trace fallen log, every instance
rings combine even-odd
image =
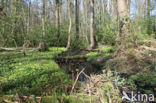
[[[19,52],[23,52],[23,47],[13,48],[8,48],[0,47],[0,52],[6,52],[4,51],[8,52],[12,52],[15,51]],[[31,50],[29,51],[34,51],[34,48],[24,48],[28,51]]]
[[[17,49],[15,48],[0,48],[0,52],[7,51],[7,52],[11,51],[15,51]]]

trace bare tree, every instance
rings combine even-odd
[[[83,21],[84,19],[84,28],[85,26],[84,30],[84,34],[87,44],[89,44],[88,33],[88,10],[89,12],[87,5],[88,5],[88,1],[84,1],[83,4],[84,17]]]
[[[150,36],[152,30],[151,29],[151,16],[150,18],[151,14],[151,0],[148,0],[147,3],[148,7],[147,8],[147,15],[148,19],[147,26],[147,32]]]
[[[31,9],[31,0],[29,0],[29,5],[28,9],[29,9],[28,13],[28,17],[27,30],[27,34],[28,34],[31,28],[29,27],[32,26],[31,16],[32,18]]]
[[[45,8],[46,2],[46,0],[43,0],[42,3],[43,3],[42,8],[42,36],[46,35],[45,34],[45,10],[46,6]]]
[[[71,34],[72,23],[71,12],[71,0],[68,0],[68,10],[69,24],[68,35],[67,48],[68,50],[70,48]]]
[[[60,33],[60,0],[56,0],[56,23],[57,31],[58,39],[59,41]]]
[[[75,17],[76,29],[76,37],[78,40],[79,36],[79,0],[75,0]]]
[[[95,48],[96,44],[96,38],[94,28],[94,0],[90,0],[90,43],[91,41],[90,47],[91,49]]]

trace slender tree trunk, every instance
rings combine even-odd
[[[75,17],[76,29],[76,37],[78,40],[79,36],[79,0],[75,0],[75,7],[76,5],[75,10]]]
[[[43,0],[42,11],[42,36],[46,35],[45,34],[45,7],[46,3],[45,5],[46,1],[47,0]]]
[[[63,22],[63,17],[64,19],[63,14],[62,6],[63,0],[60,0],[59,3],[59,14],[60,18],[59,16],[60,20],[60,24],[64,23]]]
[[[69,0],[68,7],[68,11],[69,23],[68,36],[67,49],[71,48],[70,47],[71,35],[72,22],[71,13],[71,0]]]
[[[60,4],[60,0],[56,0],[56,21],[57,33],[58,39],[59,41],[60,33],[60,6],[59,8]]]
[[[151,22],[152,24],[151,20],[151,16],[150,18],[151,14],[150,16],[151,12],[150,14],[151,10],[151,0],[148,0],[147,3],[148,3],[147,12],[147,20],[148,18],[147,27],[147,32],[150,36],[152,30],[151,29]]]
[[[114,11],[113,9],[114,12],[114,16],[116,17],[114,17],[117,21],[118,19],[118,12],[117,8],[118,10],[117,0],[113,0]]]
[[[139,10],[141,17],[143,13],[143,7],[145,4],[146,0],[143,0],[143,1]]]
[[[31,12],[31,0],[29,0],[29,6],[28,17],[27,30],[27,35],[32,27],[31,26],[31,15],[32,17]]]
[[[110,14],[110,3],[111,1],[110,0],[106,0],[108,1],[107,8],[108,6],[108,14]]]
[[[102,8],[104,19],[103,17],[103,22],[105,22],[106,12],[106,1],[104,0],[102,2]]]
[[[87,1],[85,1],[83,2],[84,16],[84,24],[85,26],[84,33],[87,43],[88,44],[89,44],[88,33],[88,14]]]
[[[128,0],[127,2],[128,8],[128,12],[130,15],[130,10],[131,6],[130,8],[131,4],[131,0]]]
[[[96,38],[94,32],[95,34],[94,29],[94,0],[90,0],[90,11],[91,9],[90,14],[90,40],[91,42],[90,47],[91,49],[95,48],[96,44]]]

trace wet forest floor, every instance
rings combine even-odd
[[[139,66],[141,65],[145,67],[150,66],[152,73],[144,72],[136,74],[137,69],[135,68],[131,69],[130,70],[136,69],[131,74],[128,69],[122,71],[113,69],[113,67],[119,68],[123,66],[116,66],[112,61],[114,58],[115,47],[108,46],[104,46],[103,48],[98,49],[90,51],[91,50],[68,50],[68,51],[64,48],[50,47],[48,52],[41,52],[27,51],[27,56],[24,56],[22,52],[0,52],[0,97],[1,95],[0,102],[9,103],[13,103],[21,101],[21,103],[29,102],[38,103],[85,103],[106,103],[121,103],[122,91],[124,91],[129,94],[132,91],[151,94],[155,94],[156,81],[155,68],[155,63],[154,61],[148,65],[144,62],[140,61],[137,61]],[[116,65],[121,60],[117,60]],[[131,50],[130,55],[131,57]]]

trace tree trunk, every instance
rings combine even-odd
[[[140,8],[140,13],[142,17],[142,15],[143,11],[142,13],[143,9],[142,11],[144,5],[145,5],[146,0],[143,0],[143,1]]]
[[[151,14],[150,16],[151,12],[150,14],[151,10],[151,0],[148,0],[147,3],[148,3],[147,12],[147,21],[148,19],[147,24],[147,32],[150,36],[152,30],[151,29],[151,22],[152,24],[151,20],[151,16],[150,18]]]
[[[45,5],[46,1],[44,0],[43,0],[42,11],[42,36],[46,35],[45,34],[45,7],[46,3]]]
[[[88,7],[87,9],[88,2],[86,1],[83,2],[84,16],[84,26],[85,24],[84,28],[85,27],[84,31],[84,35],[86,39],[87,44],[89,44],[88,33]]]
[[[75,0],[75,7],[76,5],[75,10],[75,17],[76,29],[76,39],[80,38],[79,37],[79,0]]]
[[[32,15],[31,14],[31,0],[29,0],[29,5],[28,18],[27,31],[27,35],[32,27],[30,26],[32,26],[31,19]]]
[[[56,21],[57,33],[58,41],[59,43],[60,33],[60,1],[58,0],[56,0]]]
[[[110,14],[110,2],[112,1],[108,0],[107,0],[108,2],[107,6],[108,10],[108,14]]]
[[[118,17],[119,21],[119,33],[117,39],[117,44],[120,45],[125,44],[125,41],[129,33],[128,34],[128,29],[127,24],[129,20],[127,19],[129,19],[128,16],[129,18],[128,10],[126,2],[126,0],[117,0],[118,9],[118,13],[119,19]]]
[[[129,0],[127,1],[128,9],[128,13],[130,14],[131,2],[131,0]]]
[[[70,47],[71,35],[71,30],[72,24],[71,11],[71,0],[69,0],[68,7],[68,11],[69,23],[68,36],[67,49],[71,48]]]
[[[117,0],[118,10],[119,16],[120,18],[124,18],[128,15],[128,11],[126,1],[124,0]]]
[[[91,41],[90,47],[91,49],[95,48],[96,44],[96,38],[94,32],[94,0],[90,0],[90,11],[91,9],[90,14],[90,43]]]

